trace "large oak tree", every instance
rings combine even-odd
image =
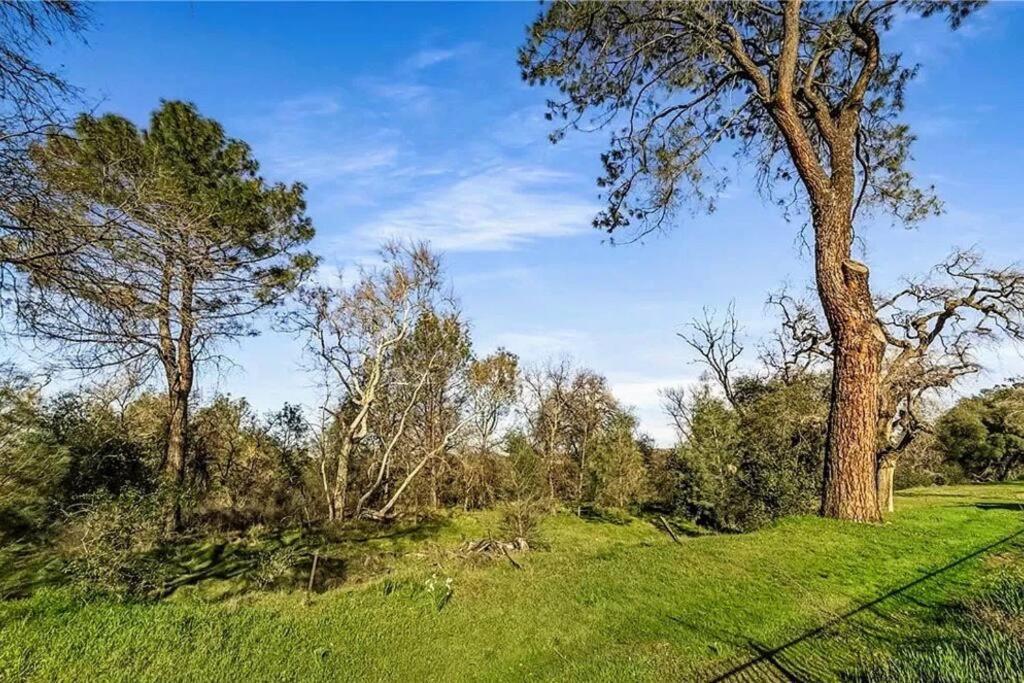
[[[813,230],[816,286],[834,343],[834,366],[822,514],[866,522],[880,519],[875,482],[875,443],[881,369],[886,339],[876,314],[868,281],[868,268],[852,257],[855,219],[871,208],[883,210],[905,223],[914,223],[942,208],[930,191],[916,187],[907,166],[913,135],[897,118],[903,108],[905,87],[917,70],[883,47],[883,39],[900,14],[929,16],[943,12],[954,29],[979,3],[920,0],[813,2],[783,1],[554,3],[534,23],[519,58],[525,80],[538,84],[553,83],[565,97],[549,103],[551,117],[562,122],[553,139],[572,129],[611,129],[600,185],[606,190],[607,205],[594,222],[611,233],[632,226],[636,236],[665,226],[681,205],[711,209],[725,180],[712,156],[719,147],[753,160],[761,189],[791,209],[802,208]]]

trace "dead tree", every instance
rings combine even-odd
[[[734,384],[736,363],[741,358],[744,348],[741,339],[741,330],[736,318],[734,304],[730,304],[722,321],[718,322],[713,311],[707,308],[703,309],[703,317],[694,319],[689,323],[690,333],[677,333],[700,357],[699,362],[705,366],[724,394],[730,405],[738,412],[742,412],[742,405],[737,398]]]
[[[921,398],[926,392],[946,389],[965,376],[978,372],[981,368],[975,354],[976,349],[999,336],[1014,342],[1024,341],[1024,272],[1015,267],[993,268],[986,266],[978,252],[957,250],[926,277],[907,281],[903,289],[876,303],[888,346],[882,385],[878,427],[880,449],[878,457],[878,480],[881,502],[891,512],[893,478],[898,459],[923,422],[917,413]]]

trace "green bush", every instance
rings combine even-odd
[[[722,530],[742,531],[758,527],[785,515],[810,512],[816,508],[821,492],[828,385],[824,376],[805,376],[790,383],[744,378],[735,408],[705,389],[696,393],[692,401],[690,433],[677,449],[674,465],[677,478],[675,505],[678,513],[702,525]]]
[[[1007,480],[1020,474],[1024,460],[1024,386],[1009,386],[983,390],[979,395],[961,400],[938,420],[935,431],[935,443],[947,462],[958,465],[970,478],[977,480]]]
[[[937,484],[938,476],[934,473],[924,470],[908,467],[897,467],[895,471],[893,486],[894,490],[901,490],[910,488],[930,486]]]
[[[253,573],[253,581],[258,587],[268,588],[278,584],[284,579],[292,576],[295,572],[296,568],[303,560],[306,554],[302,549],[293,545],[281,545],[261,552],[255,569]]]
[[[508,467],[507,471],[508,483],[507,500],[499,506],[500,514],[498,533],[506,540],[511,541],[521,537],[532,545],[538,540],[538,530],[541,522],[549,510],[550,501],[546,500],[544,493],[543,464],[537,452],[523,435],[513,431],[506,439],[506,448],[508,455]]]
[[[636,418],[629,413],[619,412],[613,416],[605,430],[596,440],[587,464],[590,485],[589,498],[600,506],[624,509],[641,500],[647,489],[647,473],[643,454],[636,439]]]
[[[503,503],[500,507],[499,533],[503,540],[511,541],[522,538],[529,544],[534,545],[538,540],[538,533],[540,525],[547,511],[545,502],[535,499],[518,499]]]
[[[10,543],[33,536],[49,525],[55,503],[61,496],[61,489],[68,470],[68,453],[52,437],[45,425],[40,404],[40,389],[24,377],[0,364],[0,543]]]
[[[132,489],[116,497],[103,493],[94,495],[74,517],[66,527],[60,542],[60,546],[67,561],[66,570],[73,582],[89,592],[102,592],[125,598],[144,596],[162,584],[161,563],[155,552],[164,540],[165,506],[159,496],[142,494]]]

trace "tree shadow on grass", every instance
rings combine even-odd
[[[588,505],[580,507],[578,517],[586,522],[610,524],[621,526],[629,525],[633,520],[633,517],[617,510]]]
[[[1009,502],[980,502],[973,505],[973,507],[982,510],[1007,510],[1019,512],[1024,512],[1024,501],[1015,503]]]
[[[348,526],[312,528],[300,533],[286,529],[261,537],[254,543],[220,541],[213,544],[174,546],[158,550],[158,560],[167,567],[169,578],[153,596],[164,599],[185,586],[195,586],[210,580],[234,581],[235,585],[218,593],[217,599],[225,599],[260,588],[307,589],[312,575],[312,590],[320,592],[342,585],[361,569],[370,573],[381,568],[384,558],[400,555],[407,547],[436,537],[450,522],[443,518],[430,518],[416,522],[385,526],[371,522],[358,522]],[[312,569],[314,555],[317,560],[315,574]]]
[[[165,599],[182,589],[220,581],[217,590],[204,595],[205,599],[218,601],[261,589],[305,589],[309,587],[313,558],[317,555],[317,569],[313,577],[312,590],[319,592],[342,585],[350,580],[385,570],[389,560],[402,554],[414,545],[437,537],[451,522],[444,518],[430,518],[414,522],[386,525],[370,522],[357,522],[344,527],[272,530],[256,538],[231,535],[214,538],[197,536],[180,538],[137,558],[139,567],[152,575],[152,589],[147,592],[147,599]],[[0,547],[0,599],[26,598],[41,588],[69,584],[66,562],[50,543],[40,542]]]
[[[62,569],[63,563],[53,556],[52,552],[45,552],[35,543],[10,543],[0,549],[0,600],[25,598],[41,588],[57,586],[68,579]]]
[[[712,682],[778,680],[800,682],[834,678],[836,673],[833,662],[821,653],[822,648],[801,646],[822,637],[840,635],[844,629],[852,628],[862,633],[884,637],[886,630],[865,620],[853,623],[859,615],[882,615],[880,608],[895,599],[919,602],[907,595],[908,591],[961,565],[1024,536],[1024,527],[1014,533],[988,544],[849,610],[812,629],[808,630],[778,646],[770,647],[753,639],[729,633],[726,641],[753,652],[753,656],[737,664],[724,664],[729,667],[725,672],[708,674],[706,679]],[[896,613],[884,614],[886,619],[900,618]],[[678,623],[684,622],[673,618]]]

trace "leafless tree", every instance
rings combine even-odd
[[[472,384],[474,396],[474,429],[479,440],[478,447],[483,454],[489,452],[495,435],[501,422],[505,419],[519,397],[520,387],[519,361],[516,355],[504,349],[499,349],[491,355],[474,361],[469,371],[469,380]]]
[[[438,306],[442,284],[440,260],[425,246],[388,243],[381,250],[382,266],[363,270],[358,281],[351,284],[323,285],[304,288],[299,295],[299,305],[289,313],[287,327],[305,339],[307,355],[323,378],[329,401],[322,407],[340,423],[335,456],[335,469],[325,480],[328,515],[331,521],[343,518],[349,470],[354,452],[371,432],[371,412],[393,379],[389,374],[397,347],[410,336],[420,316]],[[412,386],[404,406],[400,410],[394,438],[386,442],[372,489],[356,505],[357,515],[382,480],[391,455],[432,367],[429,363]]]
[[[927,277],[906,281],[904,289],[878,301],[877,306],[888,346],[880,393],[878,479],[881,503],[891,510],[893,476],[899,457],[925,423],[920,414],[921,398],[928,392],[948,388],[964,377],[982,369],[975,352],[980,346],[999,337],[1015,342],[1024,342],[1024,272],[1017,267],[993,268],[985,265],[980,254],[974,251],[956,250]]]
[[[690,404],[685,387],[668,387],[659,391],[661,398],[663,411],[669,418],[678,440],[683,440],[691,433],[692,423],[692,413],[689,408]]]
[[[582,369],[575,374],[572,380],[566,403],[568,418],[568,444],[577,469],[576,503],[578,515],[582,513],[588,464],[594,440],[598,437],[607,425],[612,416],[619,412],[619,405],[612,395],[604,377],[588,369]]]
[[[531,369],[524,373],[524,404],[522,408],[530,436],[546,470],[550,498],[574,503],[579,513],[584,502],[587,472],[595,441],[605,430],[611,419],[622,411],[609,389],[606,378],[591,370],[574,366],[569,359],[560,359]]]
[[[562,447],[563,433],[569,418],[567,404],[573,370],[572,364],[567,357],[529,368],[524,372],[522,400],[520,413],[542,459],[548,484],[550,498],[554,499],[558,497],[562,475],[568,464]]]
[[[830,338],[813,307],[806,302],[792,297],[784,290],[769,296],[768,307],[775,309],[780,317],[779,327],[771,333],[769,339],[759,345],[759,359],[770,374],[788,384],[803,374],[819,369],[832,361]]]
[[[700,357],[699,362],[705,366],[723,392],[728,402],[736,410],[742,413],[742,406],[737,399],[734,384],[736,364],[745,349],[741,341],[741,331],[735,315],[734,303],[729,305],[722,321],[718,322],[713,311],[705,307],[702,318],[695,318],[689,325],[691,332],[678,334]]]

